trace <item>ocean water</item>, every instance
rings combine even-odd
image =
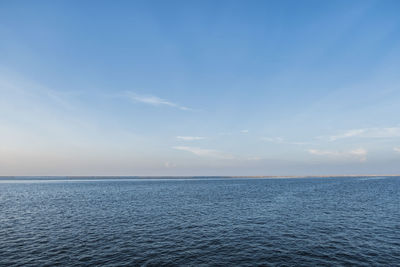
[[[237,266],[400,266],[400,177],[384,177],[376,178],[360,177],[354,178],[263,179],[127,179],[62,179],[48,180],[44,179],[17,180],[2,178],[0,182],[0,266]]]

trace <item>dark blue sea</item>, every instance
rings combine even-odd
[[[261,266],[400,266],[400,177],[352,177],[346,178],[242,179],[212,178],[186,179],[133,179],[65,178],[0,178],[0,266]]]

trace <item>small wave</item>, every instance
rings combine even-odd
[[[376,180],[382,180],[387,179],[390,177],[386,177],[382,176],[383,177],[366,177],[358,179],[361,181]]]

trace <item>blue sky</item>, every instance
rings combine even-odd
[[[234,1],[227,1],[0,1],[0,175],[297,175],[342,174],[400,174],[400,1]]]

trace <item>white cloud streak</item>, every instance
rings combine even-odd
[[[176,138],[180,140],[186,141],[190,141],[203,140],[205,139],[205,137],[195,136],[177,136]]]
[[[269,142],[281,144],[284,143],[284,139],[281,137],[265,137],[261,138],[261,140]]]
[[[395,147],[392,149],[396,152],[400,153],[400,147]]]
[[[309,149],[308,152],[313,155],[322,156],[327,156],[335,158],[351,158],[356,159],[362,162],[366,161],[366,158],[368,151],[362,148],[358,148],[360,149],[356,149],[348,151],[337,151],[327,150]]]
[[[335,135],[328,137],[329,141],[336,141],[342,139],[350,138],[354,137],[369,138],[389,138],[400,137],[400,127],[389,127],[385,128],[373,128],[355,129],[349,130],[337,135]]]
[[[191,153],[201,157],[206,157],[222,159],[235,159],[235,157],[233,155],[216,150],[212,149],[205,149],[196,147],[182,146],[174,146],[173,149],[190,152]]]
[[[165,162],[164,164],[165,168],[175,168],[177,165],[175,163],[169,162]]]
[[[147,95],[141,95],[131,92],[126,92],[126,97],[127,95],[131,101],[141,103],[156,106],[166,106],[175,108],[186,111],[193,110],[189,108],[175,103],[158,97],[157,96]]]
[[[263,141],[265,141],[278,144],[282,144],[299,145],[305,145],[310,143],[304,142],[296,142],[286,141],[284,138],[280,137],[264,137],[260,139]]]

